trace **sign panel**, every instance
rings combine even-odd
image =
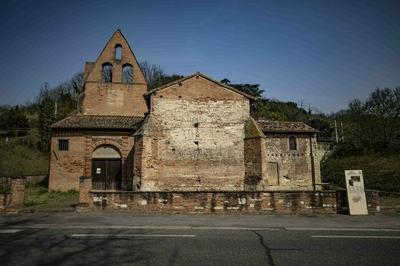
[[[364,190],[364,184],[362,170],[345,170],[345,174],[347,193],[349,208],[350,215],[367,215],[368,213],[365,191]]]
[[[101,168],[96,168],[96,174],[101,174]]]

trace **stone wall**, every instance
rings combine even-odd
[[[92,154],[95,149],[103,145],[112,145],[121,153],[122,175],[122,190],[131,190],[133,177],[133,144],[134,140],[131,132],[112,132],[90,131],[54,131],[51,143],[51,152],[49,178],[49,190],[58,190],[62,191],[75,190],[79,190],[79,178],[82,176],[91,176],[92,166]],[[69,151],[63,151],[58,149],[58,139],[69,139]]]
[[[177,84],[152,94],[151,99],[151,112],[144,126],[141,169],[141,191],[171,190],[243,190],[245,170],[244,165],[244,144],[245,132],[244,128],[246,121],[249,117],[249,100],[240,94],[231,91],[201,77],[183,81],[181,85]]]
[[[314,188],[312,184],[321,182],[320,171],[320,162],[318,158],[316,138],[311,134],[305,134],[271,133],[266,134],[267,168],[272,168],[273,164],[277,164],[278,183],[274,186],[269,186],[269,189],[283,190],[290,189],[298,190],[301,189],[306,189],[310,190]],[[290,136],[294,136],[296,138],[297,146],[297,150],[289,150],[289,145],[288,141]],[[270,172],[269,171],[269,175],[275,174]]]

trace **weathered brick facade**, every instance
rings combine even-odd
[[[146,191],[163,190],[244,190],[244,154],[245,122],[250,119],[249,106],[249,100],[244,96],[226,89],[199,74],[151,94],[150,99],[151,110],[148,118],[143,126],[143,140],[141,178],[140,190]]]
[[[87,115],[115,115],[138,116],[143,116],[147,109],[143,95],[147,90],[147,85],[138,63],[128,43],[120,31],[116,31],[107,44],[94,64],[87,61],[84,72],[85,80],[85,87],[82,99],[81,113]],[[132,66],[133,72],[133,81],[130,83],[123,83],[122,74],[123,65],[128,65]],[[112,78],[111,82],[103,82],[102,77],[102,66],[109,63],[112,67]],[[116,47],[120,47],[122,55],[120,60],[116,58]]]
[[[110,174],[106,173],[105,179],[117,177],[121,179],[121,185],[110,190],[135,191],[232,191],[313,190],[320,181],[318,145],[316,141],[315,130],[301,123],[265,121],[255,121],[250,115],[251,96],[198,73],[147,92],[147,85],[136,59],[123,35],[118,30],[108,42],[96,61],[85,65],[85,82],[84,91],[80,100],[80,113],[55,123],[52,127],[52,133],[49,184],[50,190],[59,190],[80,189],[80,177],[84,176],[91,180],[89,184],[94,189],[94,178],[105,174],[101,165],[112,165],[116,170]],[[97,151],[107,146],[118,154],[112,158],[93,156]],[[131,77],[127,82],[125,67],[129,66]],[[289,148],[289,138],[295,139],[295,148]],[[122,52],[122,57],[117,57],[117,49]],[[87,198],[90,192],[85,192],[82,198]],[[120,171],[116,168],[120,162]]]
[[[133,163],[133,140],[132,132],[110,131],[88,131],[64,130],[60,131],[54,130],[51,145],[51,151],[49,183],[49,189],[62,191],[73,190],[79,190],[79,178],[82,176],[92,176],[92,153],[97,148],[104,145],[110,145],[116,147],[121,152],[122,186],[123,190],[132,190],[133,171],[132,167]],[[58,150],[58,139],[69,139],[69,151]]]
[[[317,144],[315,134],[295,133],[267,133],[266,143],[267,163],[270,164],[277,164],[279,173],[278,181],[269,189],[275,189],[279,190],[284,189],[313,189],[313,183],[321,184],[320,167],[319,168],[320,161],[317,152]],[[297,142],[297,149],[291,151],[288,147],[288,139],[289,135],[295,137]]]

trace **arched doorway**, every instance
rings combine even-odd
[[[117,190],[121,189],[121,156],[119,151],[113,146],[109,145],[105,145],[99,147],[93,151],[92,158],[92,189],[97,190]]]

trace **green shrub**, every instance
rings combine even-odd
[[[0,176],[7,176],[30,175],[42,175],[48,173],[48,165],[49,161],[47,155],[37,150],[23,145],[13,144],[7,143],[9,144],[2,144],[0,147]]]

